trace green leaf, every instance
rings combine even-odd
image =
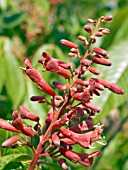
[[[20,160],[20,161],[24,160],[28,160],[31,158],[29,156],[22,154],[11,154],[1,157],[0,158],[0,163],[1,167],[0,165],[0,170],[3,170],[9,163],[10,165],[10,161],[11,162],[17,161],[16,162]]]
[[[7,78],[6,73],[7,75],[6,71],[5,58],[4,49],[3,51],[4,41],[5,37],[0,37],[0,93],[2,89],[5,82],[6,76]]]
[[[103,92],[102,93],[100,97],[96,97],[95,100],[95,104],[101,107],[101,111],[98,115],[97,117],[98,119],[105,116],[106,115],[113,109],[118,107],[124,103],[127,100],[128,96],[127,90],[128,84],[127,74],[128,72],[128,55],[127,57],[128,52],[127,43],[128,45],[128,40],[121,42],[117,45],[112,47],[110,51],[108,52],[110,55],[110,59],[112,63],[112,65],[110,68],[101,66],[97,66],[96,68],[97,68],[101,71],[101,75],[97,78],[101,78],[109,81],[110,82],[116,83],[121,86],[124,91],[124,95],[119,95],[115,94],[107,89]]]
[[[4,44],[3,50],[5,58],[6,65],[6,69],[7,73],[5,85],[6,85],[7,92],[12,103],[13,103],[13,107],[16,108],[23,99],[23,98],[25,91],[25,82],[23,78],[23,74],[19,67],[20,67],[20,66],[16,57],[16,56],[13,55],[12,50],[12,42],[8,39],[7,38],[3,40]]]

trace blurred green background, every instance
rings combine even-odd
[[[99,122],[104,124],[104,134],[106,138],[104,142],[108,144],[104,146],[97,144],[95,149],[91,150],[93,151],[99,149],[103,152],[103,155],[95,159],[93,166],[88,168],[68,162],[71,170],[79,169],[80,170],[86,169],[93,170],[128,170],[128,89],[128,0],[67,0],[0,0],[0,117],[7,120],[11,120],[11,115],[14,109],[18,109],[18,106],[22,104],[41,117],[42,125],[44,124],[46,114],[49,108],[46,106],[30,102],[29,99],[32,95],[40,95],[40,94],[36,87],[23,73],[19,67],[23,65],[23,59],[29,57],[31,60],[34,67],[41,71],[41,66],[37,63],[37,59],[40,58],[43,51],[48,51],[53,57],[61,59],[62,61],[71,62],[71,60],[66,56],[69,50],[60,44],[60,39],[64,38],[79,44],[79,48],[83,54],[84,49],[81,43],[77,38],[78,35],[87,35],[83,29],[83,27],[87,22],[88,18],[96,19],[101,16],[112,15],[114,19],[110,22],[104,23],[102,26],[109,28],[111,33],[103,38],[97,38],[96,46],[101,47],[108,51],[113,65],[109,68],[101,66],[96,66],[101,72],[100,77],[112,82],[119,84],[123,88],[125,92],[124,96],[119,96],[107,91],[104,91],[101,96],[95,98],[95,103],[101,107],[101,113],[98,114],[96,118],[95,123]],[[31,151],[25,147],[19,148],[14,150],[10,149],[1,149],[1,143],[12,134],[0,129],[0,156],[0,170],[18,169],[27,169],[28,163],[26,160],[24,155],[31,155]],[[43,166],[43,169],[57,170],[58,169],[62,169],[50,159],[48,161],[48,166]],[[57,78],[52,74],[44,74],[42,77],[50,83]],[[76,146],[76,152],[85,152],[82,148]],[[78,66],[77,61],[74,59],[74,65]]]

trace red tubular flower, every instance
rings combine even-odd
[[[85,88],[84,92],[80,93],[76,93],[73,95],[73,99],[76,100],[80,101],[89,102],[91,98],[90,93],[90,91],[86,89]]]
[[[107,56],[107,52],[103,49],[96,47],[94,47],[93,50],[93,52],[97,53],[103,56]]]
[[[21,118],[15,118],[17,119],[13,120],[12,124],[15,128],[19,130],[24,134],[27,136],[31,136],[31,137],[35,135],[34,131],[29,127],[23,124],[23,122]]]
[[[71,127],[68,129],[76,133],[83,132],[89,130],[91,130],[93,127],[94,126],[91,120],[87,120],[83,121],[79,124]]]
[[[55,92],[46,81],[42,80],[39,82],[38,83],[38,84],[42,91],[43,91],[51,96],[55,96]]]
[[[20,133],[22,132],[16,128],[9,123],[4,120],[0,118],[0,128],[10,131]]]
[[[111,62],[109,60],[101,58],[93,58],[92,60],[94,63],[108,66],[111,66]]]
[[[15,143],[21,139],[17,136],[14,136],[8,139],[2,143],[2,147],[5,148]]]
[[[70,48],[78,48],[78,45],[74,43],[64,39],[63,39],[59,42],[65,46],[69,47]]]
[[[86,81],[82,80],[78,78],[76,78],[75,83],[77,83],[86,87],[90,84]]]
[[[64,85],[59,82],[54,81],[53,84],[55,86],[62,91],[66,91],[65,90],[70,88],[70,85],[68,84],[64,84]]]
[[[64,62],[60,60],[53,58],[52,58],[58,65],[59,66],[65,69],[70,69],[71,67],[71,65]]]
[[[82,105],[92,110],[92,111],[99,112],[100,112],[100,108],[99,107],[94,105],[95,104],[82,102]]]
[[[69,72],[63,68],[59,67],[59,71],[58,69],[57,73],[67,79],[70,79],[71,76]]]
[[[22,105],[18,108],[20,108],[20,114],[23,119],[29,119],[33,121],[39,122],[39,117],[36,115],[32,113],[28,110]]]
[[[33,82],[37,83],[41,81],[42,79],[42,75],[34,68],[28,68],[30,69],[26,69],[25,73],[26,71],[26,73]]]
[[[118,85],[114,83],[111,83],[109,87],[109,91],[110,90],[115,93],[118,94],[122,94],[120,95],[124,94],[124,90]]]
[[[77,143],[83,147],[89,149],[91,145],[93,141],[94,142],[98,141],[103,130],[102,131],[101,127],[95,127],[97,128],[93,131],[88,132],[84,134],[78,134],[70,130],[65,129],[61,129],[60,132],[63,135],[68,138],[69,138]]]
[[[79,163],[83,165],[83,166],[87,166],[87,167],[92,165],[93,161],[93,157],[96,156],[101,155],[101,152],[100,151],[96,151],[91,154],[82,153],[78,153],[70,150],[69,149],[61,148],[59,150],[62,155],[64,156],[68,159],[75,163]]]
[[[88,70],[92,73],[96,75],[99,75],[100,73],[100,71],[95,68],[91,67],[89,67]]]

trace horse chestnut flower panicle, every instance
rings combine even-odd
[[[8,122],[0,118],[0,128],[17,133],[23,134],[24,138],[23,142],[17,135],[9,139],[8,139],[2,143],[2,147],[13,146],[13,148],[20,146],[16,142],[19,141],[21,146],[27,145],[32,150],[34,155],[28,168],[28,170],[33,170],[35,165],[39,166],[40,163],[46,163],[38,161],[41,157],[48,156],[56,160],[63,169],[67,169],[66,159],[68,159],[74,163],[78,163],[84,166],[91,166],[93,163],[93,158],[102,154],[100,151],[95,151],[91,154],[74,152],[73,150],[76,145],[78,145],[88,150],[92,148],[92,142],[94,146],[96,142],[100,144],[103,143],[98,141],[102,139],[103,125],[95,125],[92,121],[100,111],[99,107],[93,104],[93,99],[94,95],[100,96],[103,90],[106,88],[117,94],[123,94],[124,92],[122,88],[118,85],[99,78],[87,78],[85,74],[90,72],[95,75],[99,75],[101,72],[92,66],[93,63],[99,64],[107,66],[111,66],[111,62],[108,60],[109,56],[107,52],[103,49],[98,47],[91,47],[91,45],[95,43],[97,38],[106,35],[110,33],[109,29],[99,27],[101,22],[113,20],[111,16],[102,16],[97,20],[87,19],[91,26],[85,24],[84,29],[89,35],[86,39],[86,35],[82,35],[78,36],[78,40],[82,41],[85,52],[83,56],[81,54],[77,44],[68,40],[63,39],[59,42],[70,49],[69,56],[76,57],[80,64],[79,67],[75,68],[70,64],[53,57],[47,52],[42,52],[42,57],[37,61],[43,65],[42,71],[44,75],[48,71],[52,74],[57,74],[58,80],[52,81],[53,89],[49,83],[51,82],[47,82],[43,79],[42,74],[37,71],[32,65],[30,60],[26,58],[24,61],[26,68],[22,68],[31,80],[38,85],[38,89],[44,95],[33,96],[29,99],[32,101],[36,101],[40,104],[49,106],[46,116],[43,115],[44,122],[44,126],[42,127],[38,113],[33,113],[26,108],[25,106],[21,105],[18,110],[14,110],[12,114],[13,121]],[[33,141],[34,136],[39,137],[38,146],[33,145]],[[35,124],[31,126],[26,124],[31,121]],[[24,119],[29,119],[29,121],[25,121]],[[60,81],[62,77],[64,81]]]

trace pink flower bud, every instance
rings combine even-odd
[[[66,170],[68,168],[66,164],[66,160],[61,158],[61,159],[58,160],[59,163],[62,168],[62,169]]]
[[[124,90],[118,85],[114,83],[110,83],[109,90],[111,90],[113,92],[117,94],[122,94],[120,95],[124,94]]]
[[[92,104],[93,103],[88,103],[82,102],[82,105],[92,110],[92,111],[99,112],[100,112],[100,108],[99,107]]]
[[[68,129],[76,133],[83,132],[89,130],[91,130],[93,128],[93,124],[91,120],[84,120],[86,121],[82,121],[81,123],[70,128]]]
[[[89,33],[93,32],[92,31],[91,27],[89,25],[85,25],[84,28],[85,31]]]
[[[100,90],[104,90],[104,86],[103,85],[99,83],[95,83],[95,88],[99,89]]]
[[[93,93],[98,96],[100,96],[100,92],[96,89],[93,89]]]
[[[73,53],[78,53],[78,49],[74,48],[73,47],[70,51]]]
[[[51,96],[55,96],[55,92],[46,81],[42,80],[39,82],[38,83],[38,84],[42,90],[43,91]]]
[[[25,119],[29,119],[33,121],[39,122],[39,117],[36,115],[32,113],[28,110],[22,105],[18,108],[20,108],[20,113],[22,118]]]
[[[24,58],[24,63],[28,68],[32,68],[32,66],[30,61],[27,57],[25,60]]]
[[[111,83],[107,81],[102,79],[92,78],[91,77],[90,81],[94,81],[101,84],[102,85],[107,88],[109,88]]]
[[[4,120],[0,118],[0,128],[10,131],[20,133],[21,131],[16,129],[16,128],[9,123]]]
[[[73,42],[68,41],[68,40],[63,39],[59,42],[65,46],[69,47],[70,48],[78,48],[78,45],[73,43]]]
[[[90,36],[90,38],[93,45],[96,41],[96,40],[95,36]]]
[[[28,68],[30,69],[26,69],[25,73],[26,71],[26,73],[30,78],[33,82],[37,83],[41,81],[42,79],[42,75],[34,68]]]
[[[55,106],[58,106],[56,107],[60,106],[60,105],[64,100],[62,96],[55,96]]]
[[[53,133],[52,138],[52,142],[53,142],[55,146],[60,146],[60,140],[58,135],[56,134],[58,133]]]
[[[111,62],[109,60],[101,58],[93,58],[92,60],[94,63],[108,66],[111,66]]]
[[[21,139],[17,136],[14,136],[10,138],[2,143],[2,147],[5,148],[11,145],[20,140]]]
[[[81,41],[85,41],[87,39],[85,37],[80,35],[79,37],[78,35],[78,39]]]
[[[112,16],[105,16],[104,19],[106,21],[111,21],[112,20]]]
[[[14,111],[13,111],[12,115],[13,119],[14,119],[18,118],[18,114],[19,114],[17,110],[16,110]]]
[[[97,68],[89,67],[88,70],[92,73],[96,75],[99,75],[100,74],[99,70],[95,69]]]
[[[103,56],[106,56],[107,54],[107,52],[103,49],[96,47],[94,47],[93,50],[93,52],[97,53]]]

